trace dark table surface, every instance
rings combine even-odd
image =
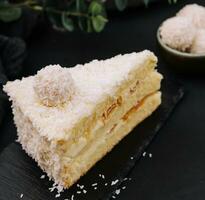
[[[110,21],[103,32],[99,34],[88,34],[79,32],[69,33],[62,33],[54,31],[46,25],[39,25],[28,40],[28,55],[25,63],[24,74],[25,76],[36,73],[37,70],[46,65],[58,63],[64,66],[73,66],[78,63],[83,63],[96,58],[101,59],[107,58],[120,53],[124,53],[146,49],[154,51],[159,58],[159,70],[167,77],[177,76],[180,81],[184,84],[186,93],[184,98],[147,150],[148,153],[152,153],[152,158],[144,157],[137,163],[134,169],[131,173],[132,180],[125,191],[123,191],[117,199],[136,199],[147,200],[154,199],[159,200],[184,199],[205,200],[205,108],[204,104],[205,100],[205,78],[203,76],[187,76],[177,75],[169,69],[168,65],[161,58],[156,45],[156,31],[161,22],[165,19],[175,14],[184,4],[195,2],[205,6],[205,0],[199,0],[195,1],[189,0],[181,0],[175,5],[168,5],[165,0],[163,3],[150,5],[148,9],[142,7],[126,11],[122,13],[110,13]],[[12,121],[11,111],[9,109],[0,130],[0,150],[16,139],[16,131]]]

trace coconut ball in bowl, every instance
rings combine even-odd
[[[192,21],[194,26],[197,26],[195,27],[202,29],[200,28],[205,28],[205,9],[204,7],[197,4],[189,4],[187,5],[180,10],[177,14],[177,16],[180,16],[188,18]]]
[[[192,4],[186,6],[179,11],[174,17],[169,18],[162,23],[158,29],[157,34],[157,38],[160,51],[165,61],[167,61],[167,64],[174,69],[179,72],[185,73],[189,72],[194,73],[201,73],[201,72],[205,73],[205,8],[196,4]]]
[[[196,31],[195,27],[193,27],[191,20],[184,17],[173,17],[164,21],[160,29],[160,35],[163,42],[167,45],[172,48],[183,52],[187,52],[190,49],[194,39]]]

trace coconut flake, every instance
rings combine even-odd
[[[118,183],[120,181],[117,179],[114,181],[112,181],[111,186],[112,186]]]

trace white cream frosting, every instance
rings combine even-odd
[[[141,52],[115,56],[115,57],[105,60],[95,60],[84,65],[78,65],[75,67],[67,69],[73,78],[74,84],[77,89],[68,104],[61,108],[57,107],[48,107],[40,104],[36,99],[36,94],[34,89],[35,79],[36,76],[32,76],[11,82],[8,82],[4,87],[4,91],[6,91],[10,97],[10,99],[14,101],[17,106],[21,107],[23,113],[32,121],[33,125],[37,130],[39,134],[48,138],[48,140],[57,139],[67,139],[71,136],[71,131],[75,125],[80,119],[91,116],[95,106],[108,97],[112,97],[116,90],[121,86],[123,81],[128,81],[133,78],[134,74],[138,69],[142,69],[146,66],[145,63],[149,62],[150,69],[154,69],[156,65],[157,59],[152,52],[146,50]]]

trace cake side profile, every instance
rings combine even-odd
[[[155,70],[157,59],[152,52],[146,50],[142,52],[121,55],[102,61],[95,60],[84,65],[78,65],[72,68],[63,68],[58,65],[48,66],[37,73],[37,75],[10,82],[4,86],[4,90],[9,95],[12,102],[13,113],[18,135],[18,140],[21,144],[23,148],[56,183],[66,188],[71,186],[138,124],[151,114],[161,104],[161,93],[159,92],[162,76]]]

